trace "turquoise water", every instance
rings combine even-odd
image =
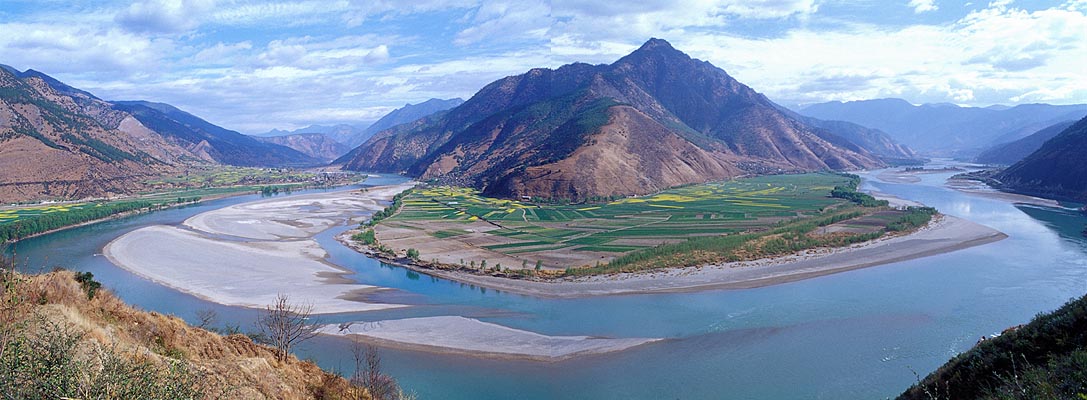
[[[384,265],[346,249],[331,239],[343,226],[318,235],[332,262],[354,271],[360,282],[399,289],[381,298],[417,306],[404,310],[328,316],[330,321],[371,320],[433,315],[461,315],[546,334],[630,337],[664,337],[670,340],[619,353],[552,363],[488,360],[387,349],[382,352],[385,368],[405,386],[427,399],[700,399],[704,398],[771,399],[866,399],[892,397],[948,359],[973,345],[979,336],[997,333],[1087,292],[1087,244],[1079,233],[1087,219],[1076,213],[1058,209],[1021,206],[942,188],[948,174],[924,175],[921,184],[896,184],[868,181],[865,187],[931,205],[945,212],[999,229],[1010,236],[1007,240],[956,252],[764,288],[676,294],[614,296],[584,299],[541,299],[477,288]],[[19,259],[29,259],[32,267],[62,263],[74,269],[90,271],[125,300],[141,307],[194,320],[196,309],[216,309],[224,321],[250,328],[255,311],[215,305],[140,279],[95,256],[108,241],[128,231],[151,224],[175,224],[199,212],[254,199],[242,197],[123,219],[28,240],[18,245]],[[350,372],[349,344],[338,338],[318,338],[298,351],[325,367]]]

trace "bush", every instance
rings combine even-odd
[[[80,283],[81,287],[87,294],[88,300],[93,299],[98,289],[101,289],[101,283],[95,280],[94,281],[93,273],[89,272],[77,272],[75,275],[75,280]]]
[[[368,229],[364,231],[356,234],[351,237],[354,241],[365,243],[367,245],[373,245],[376,241],[375,233],[373,229]]]
[[[82,333],[59,325],[42,321],[38,323],[37,334],[30,335],[24,329],[8,343],[0,356],[0,392],[7,398],[20,399],[95,398],[157,398],[200,399],[208,397],[201,385],[201,377],[182,361],[167,361],[165,365],[157,365],[145,359],[123,354],[112,348],[91,349],[87,358],[78,355],[88,353],[79,349],[86,344]]]

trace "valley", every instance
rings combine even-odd
[[[578,1],[313,2],[107,0],[92,2],[5,2],[0,9],[0,279],[0,398],[113,398],[401,400],[710,399],[1087,399],[1087,84],[1082,67],[1087,48],[1087,1],[714,1],[609,3]]]

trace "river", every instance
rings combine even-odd
[[[592,335],[622,337],[662,337],[668,340],[613,354],[583,357],[561,362],[505,361],[387,349],[381,352],[386,370],[422,399],[700,399],[707,398],[770,399],[867,399],[893,397],[958,353],[971,347],[980,336],[997,333],[1087,292],[1087,241],[1079,234],[1087,218],[1064,209],[1023,206],[945,188],[944,181],[954,173],[923,174],[919,183],[902,184],[866,179],[863,187],[933,206],[946,213],[989,226],[1010,235],[1006,240],[951,253],[762,288],[670,294],[630,295],[577,299],[542,299],[484,289],[431,277],[380,263],[347,249],[333,239],[346,225],[323,232],[317,238],[335,264],[356,272],[354,278],[362,283],[398,289],[382,294],[380,300],[415,305],[406,309],[326,316],[328,322],[386,319],[438,315],[460,315],[550,335]],[[211,201],[197,205],[124,218],[25,240],[17,245],[18,258],[31,270],[49,270],[55,265],[94,273],[96,278],[126,301],[140,307],[197,321],[196,310],[211,309],[219,313],[219,322],[250,330],[257,311],[213,304],[142,279],[116,267],[99,254],[106,243],[131,230],[154,224],[175,225],[198,213],[260,198],[254,195]],[[313,359],[325,368],[351,372],[349,345],[343,338],[319,337],[298,349],[299,357]],[[402,181],[395,177],[370,180],[369,185]]]

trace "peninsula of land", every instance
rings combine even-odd
[[[437,277],[508,292],[550,298],[570,298],[609,295],[678,292],[687,292],[716,289],[738,289],[760,287],[806,279],[863,268],[935,255],[990,243],[1004,239],[1008,236],[994,229],[953,216],[941,215],[924,227],[908,234],[891,236],[845,247],[815,249],[783,257],[691,267],[682,267],[636,272],[544,280],[514,279],[455,270],[430,268],[426,264],[404,259],[388,259],[384,261]],[[344,236],[339,238],[342,242],[359,250],[366,250]]]

